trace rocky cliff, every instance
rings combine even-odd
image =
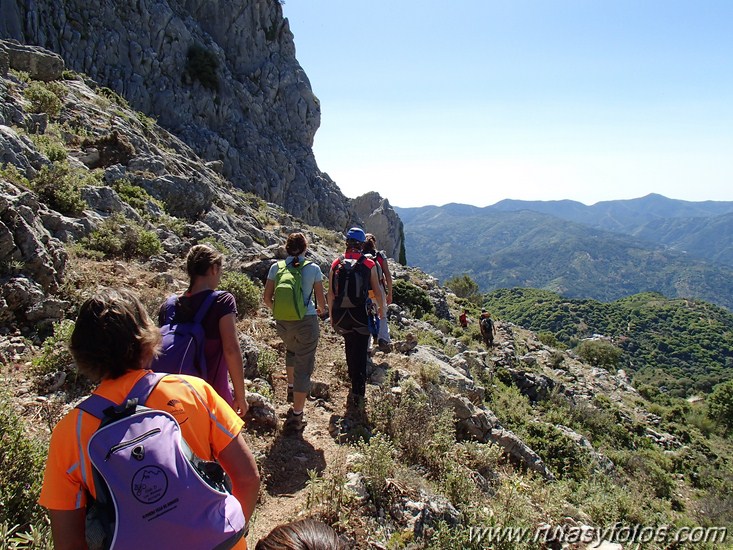
[[[64,300],[69,290],[64,275],[69,247],[102,236],[106,246],[144,236],[161,244],[147,255],[151,272],[175,264],[192,243],[204,240],[216,242],[226,248],[231,263],[254,278],[263,278],[273,257],[282,256],[281,244],[289,231],[302,230],[308,234],[314,260],[326,267],[336,250],[324,251],[319,238],[298,220],[252,194],[237,190],[219,173],[220,163],[205,163],[190,147],[134,109],[120,96],[84,77],[66,74],[62,80],[63,60],[45,49],[0,42],[0,334],[19,328],[35,330],[67,314],[70,304]],[[125,256],[136,256],[134,250],[120,251]],[[331,236],[330,243],[341,242]]]
[[[387,200],[374,191],[363,195],[353,200],[353,205],[357,214],[364,222],[365,226],[377,239],[378,248],[385,251],[387,255],[404,263],[404,235],[402,222]]]
[[[308,223],[342,230],[362,220],[331,177],[319,170],[311,148],[320,121],[320,104],[295,56],[293,36],[279,0],[235,0],[226,2],[206,0],[138,0],[131,2],[107,0],[91,3],[80,0],[3,1],[0,11],[0,36],[45,47],[61,55],[69,68],[84,73],[127,99],[133,107],[157,119],[158,123],[176,135],[207,161],[221,161],[222,174],[236,186],[277,204]]]

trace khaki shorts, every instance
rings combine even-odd
[[[309,393],[311,384],[310,379],[315,367],[315,356],[320,333],[320,327],[318,317],[314,315],[307,315],[302,320],[294,321],[277,321],[276,326],[277,332],[286,347],[286,367],[294,368],[294,392],[303,393]]]

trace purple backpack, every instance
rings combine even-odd
[[[204,300],[192,321],[174,323],[178,298],[174,294],[166,300],[163,317],[164,323],[161,327],[162,340],[160,353],[153,361],[151,369],[156,372],[193,375],[208,380],[206,362],[204,353],[205,335],[202,320],[221,291],[213,291]]]
[[[93,469],[93,476],[97,497],[87,508],[86,533],[90,550],[99,548],[110,549],[153,548],[157,550],[187,548],[224,550],[232,547],[244,536],[246,525],[240,502],[230,493],[227,479],[219,463],[203,461],[194,455],[182,437],[179,424],[171,414],[143,406],[154,387],[165,374],[149,372],[137,382],[120,406],[94,393],[76,407],[102,420],[101,425],[88,441],[88,453]],[[196,393],[199,402],[205,404]]]

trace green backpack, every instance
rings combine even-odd
[[[289,321],[301,320],[305,315],[310,297],[304,303],[302,289],[302,269],[311,261],[305,261],[298,267],[287,265],[285,259],[278,261],[278,271],[275,280],[275,286],[273,298],[273,316],[276,320]]]

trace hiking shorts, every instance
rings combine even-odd
[[[302,320],[294,321],[277,321],[276,329],[286,348],[285,366],[294,369],[294,384],[293,391],[300,393],[310,393],[311,377],[315,367],[315,356],[320,333],[319,318],[315,315],[307,315]]]

